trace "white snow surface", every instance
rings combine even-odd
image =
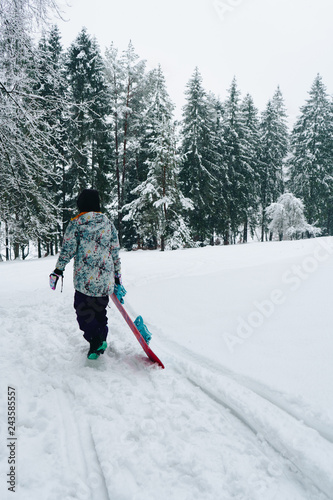
[[[211,247],[163,252],[153,251],[121,252],[123,283],[127,291],[125,307],[133,319],[140,313],[153,336],[150,346],[165,364],[164,370],[150,362],[114,305],[109,308],[109,344],[106,353],[94,362],[86,359],[88,346],[77,326],[73,304],[72,266],[66,268],[63,294],[59,288],[54,292],[48,287],[48,275],[55,268],[56,258],[0,263],[0,499],[29,500],[322,500],[333,499],[333,306],[333,238],[317,238],[308,240]],[[16,492],[7,491],[8,458],[7,386],[16,389]]]

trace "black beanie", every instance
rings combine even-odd
[[[93,189],[84,189],[80,194],[78,197],[77,201],[77,205],[80,212],[91,212],[89,211],[99,212],[101,211],[100,206],[100,200],[98,191]]]

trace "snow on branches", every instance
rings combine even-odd
[[[271,232],[277,234],[280,240],[284,238],[289,239],[296,239],[301,237],[306,234],[308,235],[317,236],[321,233],[320,229],[307,223],[304,214],[304,204],[301,200],[297,198],[291,193],[285,193],[279,197],[276,203],[273,203],[266,208],[266,214],[270,222],[268,227]]]

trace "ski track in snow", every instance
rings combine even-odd
[[[176,362],[182,364],[182,359],[186,358],[194,364],[198,364],[213,373],[223,375],[246,387],[269,402],[283,410],[291,416],[304,423],[309,427],[317,431],[323,437],[333,444],[333,421],[330,414],[325,414],[311,407],[308,402],[302,400],[301,396],[290,396],[281,392],[274,390],[259,382],[243,375],[240,375],[221,365],[173,341],[164,339],[159,341],[161,345],[161,349],[165,349],[171,356],[174,351],[178,352],[179,360]],[[154,330],[159,330],[157,326]]]
[[[0,420],[1,424],[0,471],[0,497],[21,500],[161,500],[173,498],[179,500],[325,500],[333,498],[333,448],[331,423],[316,421],[316,415],[309,411],[307,418],[300,418],[297,402],[286,402],[282,396],[251,380],[233,373],[174,342],[166,341],[157,326],[152,325],[153,336],[152,347],[167,367],[164,371],[149,362],[136,340],[114,306],[109,312],[110,333],[108,349],[98,361],[90,361],[86,359],[87,346],[77,327],[72,302],[72,291],[67,289],[62,295],[36,288],[28,295],[22,291],[11,297],[3,297],[0,310],[0,363],[1,371]],[[8,497],[6,489],[7,455],[5,429],[7,384],[17,388],[17,419],[18,455],[17,492]]]
[[[321,425],[319,429],[304,425],[304,421],[294,418],[292,410],[288,412],[288,405],[277,404],[273,397],[262,395],[270,392],[266,389],[251,390],[235,381],[238,377],[230,373],[227,377],[213,370],[201,369],[198,373],[197,364],[183,361],[180,357],[176,362],[179,367],[179,372],[187,376],[188,380],[198,387],[210,398],[227,408],[256,434],[259,439],[269,444],[284,457],[292,470],[300,472],[304,477],[299,480],[309,488],[311,483],[315,485],[330,498],[333,490],[333,479],[332,475],[333,461],[333,447],[330,440],[326,440],[320,433]],[[202,357],[195,355],[197,361]]]

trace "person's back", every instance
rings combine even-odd
[[[80,213],[70,221],[65,233],[63,243],[53,276],[62,276],[65,268],[69,261],[74,257],[74,285],[75,291],[74,304],[80,329],[84,332],[83,336],[90,344],[88,359],[97,359],[99,355],[103,353],[107,346],[106,340],[108,332],[106,308],[109,300],[109,295],[113,294],[115,282],[120,286],[121,272],[121,264],[119,254],[119,244],[117,232],[112,222],[100,210],[99,194],[96,190],[84,189],[78,198],[77,203]],[[50,279],[50,283],[53,289],[53,283]]]
[[[74,285],[75,289],[87,295],[98,297],[112,294],[114,286],[114,276],[115,266],[119,272],[118,264],[120,264],[119,255],[119,244],[116,230],[112,222],[104,214],[95,212],[87,212],[81,214],[72,220],[65,234],[62,250],[58,260],[57,267],[61,269],[66,265],[72,256],[74,256]]]

